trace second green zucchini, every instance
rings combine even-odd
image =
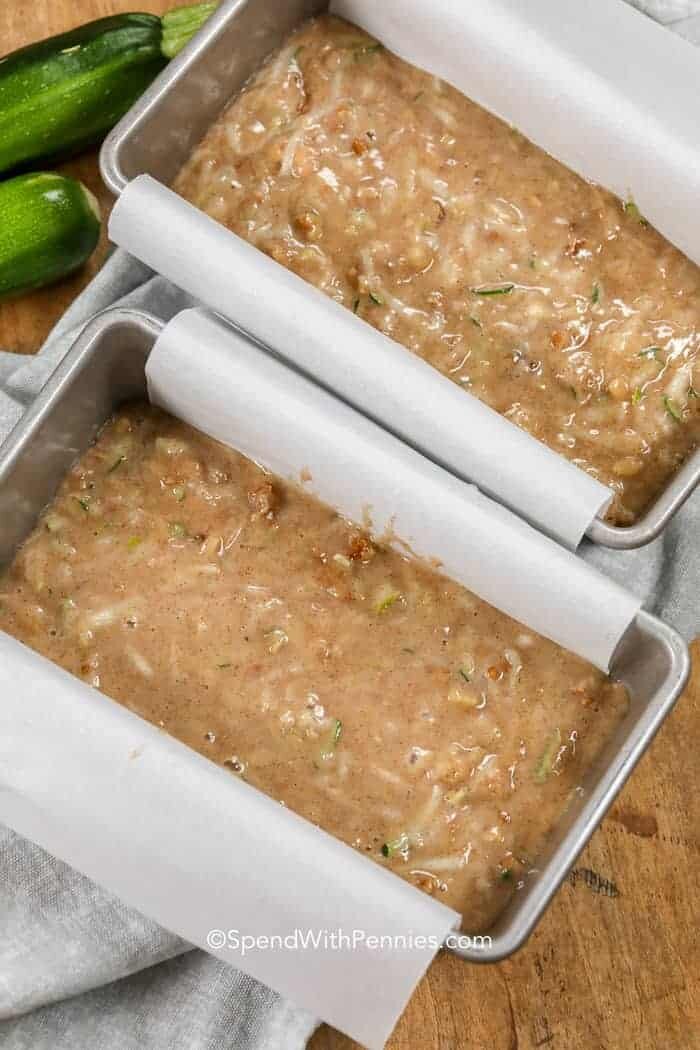
[[[99,205],[93,195],[77,180],[52,173],[35,173],[18,176],[0,183],[0,299],[51,283],[79,268],[90,256],[98,243],[100,231]]]

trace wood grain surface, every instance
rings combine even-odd
[[[438,957],[412,999],[390,1043],[390,1050],[536,1050],[700,1050],[699,909],[700,825],[700,673],[695,671],[694,680],[611,812],[576,865],[579,876],[566,883],[527,946],[513,958],[495,966],[473,967],[445,954]],[[124,0],[0,0],[0,53],[99,16],[135,8],[160,13],[168,6],[163,0],[146,0],[135,5]],[[106,248],[104,243],[82,273],[52,288],[0,306],[0,348],[35,353],[52,325],[101,264]],[[94,154],[61,166],[84,180],[108,210],[110,199],[99,178]],[[348,1050],[352,1042],[323,1026],[312,1039],[311,1050]],[[700,645],[694,644],[695,664],[700,667]]]

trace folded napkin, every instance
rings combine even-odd
[[[0,1050],[292,1050],[304,1046],[318,1021],[247,976],[180,941],[28,841],[0,827]],[[38,356],[31,358],[0,351],[0,441],[17,421],[90,317],[109,306],[122,305],[145,309],[166,320],[193,303],[189,297],[123,253],[117,250],[57,325]],[[689,641],[700,632],[697,595],[700,591],[700,491],[686,505],[662,537],[641,551],[611,552],[583,544],[582,555],[646,600],[646,607],[676,626]],[[700,0],[637,0],[635,5],[700,44]]]

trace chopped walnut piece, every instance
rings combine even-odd
[[[314,241],[319,239],[322,234],[322,228],[319,214],[316,209],[310,208],[305,208],[297,213],[293,218],[293,227],[297,234],[305,241]]]
[[[586,245],[585,239],[571,237],[566,248],[565,253],[571,257],[577,257],[582,252]]]
[[[418,874],[413,874],[412,879],[415,886],[429,895],[433,895],[442,887],[440,881],[430,875]]]
[[[272,515],[278,506],[278,500],[276,492],[272,482],[266,481],[256,489],[252,490],[248,492],[248,503],[253,513],[263,516]]]
[[[376,549],[367,535],[361,532],[352,532],[348,539],[348,554],[351,560],[358,560],[365,564],[369,563],[376,553]]]
[[[493,681],[498,681],[509,671],[511,666],[507,659],[504,658],[488,668],[486,674]]]

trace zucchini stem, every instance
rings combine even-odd
[[[209,1],[177,8],[163,15],[161,19],[162,32],[161,51],[164,57],[170,59],[177,55],[201,27],[218,6],[216,0]]]

